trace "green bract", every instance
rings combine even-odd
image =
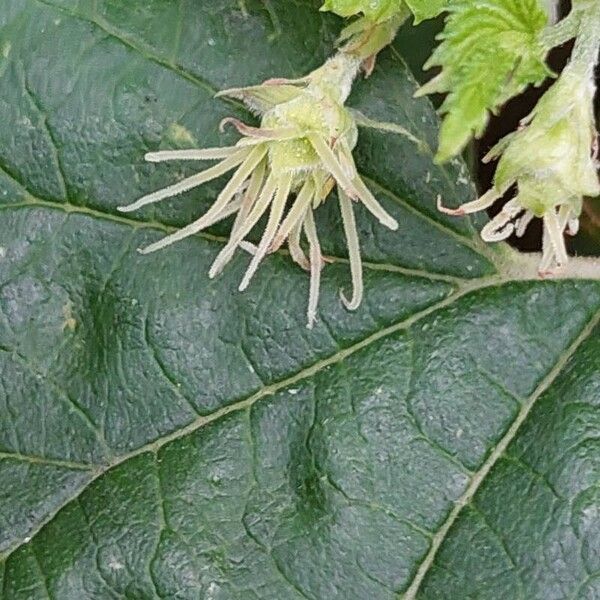
[[[550,73],[545,63],[546,50],[539,41],[539,36],[548,23],[548,16],[536,0],[457,0],[449,5],[450,14],[441,37],[442,41],[425,67],[442,67],[441,73],[422,88],[418,94],[449,93],[440,111],[446,114],[440,134],[438,160],[444,161],[457,154],[463,149],[473,134],[481,135],[486,127],[490,113],[531,83],[540,84]]]

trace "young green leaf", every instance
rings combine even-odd
[[[415,18],[415,23],[419,23],[423,20],[429,19],[435,17],[440,14],[445,10],[446,10],[450,0],[405,0],[406,4],[413,14]]]
[[[441,73],[419,91],[420,95],[438,92],[449,93],[440,110],[447,115],[441,128],[438,161],[444,161],[459,153],[464,147],[472,135],[481,135],[487,124],[490,113],[530,84],[538,85],[551,73],[545,63],[546,51],[539,41],[539,36],[548,23],[548,16],[537,0],[456,0],[449,8],[450,14],[441,37],[443,41],[426,64],[426,68],[437,66],[442,67]]]
[[[403,0],[326,0],[322,8],[323,11],[331,11],[343,17],[348,17],[362,14],[370,20],[379,22],[388,19],[396,12],[400,11],[404,4]]]
[[[326,0],[321,10],[330,11],[344,17],[348,17],[361,14],[371,21],[380,22],[388,19],[396,14],[404,11],[407,6],[413,14],[416,22],[437,16],[446,8],[449,0]]]

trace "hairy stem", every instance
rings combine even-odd
[[[324,64],[305,78],[322,89],[326,89],[337,101],[344,103],[350,93],[354,81],[358,75],[362,65],[369,74],[377,54],[392,42],[401,26],[411,14],[406,8],[382,23],[371,23],[363,17],[354,22],[342,32],[340,39],[345,44]]]
[[[600,0],[591,0],[582,11],[577,38],[573,51],[569,68],[575,72],[587,78],[593,78],[594,70],[598,63],[600,50]]]

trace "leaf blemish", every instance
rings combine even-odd
[[[77,322],[73,315],[72,310],[72,304],[69,300],[63,307],[63,314],[64,320],[62,326],[62,330],[69,329],[72,333],[77,328]]]
[[[168,129],[167,136],[175,145],[180,146],[192,146],[197,145],[195,138],[189,130],[183,126],[174,122]]]

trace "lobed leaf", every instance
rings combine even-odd
[[[420,94],[449,93],[440,109],[445,116],[440,135],[438,158],[442,162],[459,153],[473,135],[482,135],[491,114],[509,99],[521,92],[530,84],[539,85],[551,73],[545,63],[546,51],[539,41],[539,36],[548,23],[548,16],[537,0],[456,0],[450,4],[446,26],[440,37],[442,41],[426,64],[426,68],[441,67],[441,73],[420,89]]]

